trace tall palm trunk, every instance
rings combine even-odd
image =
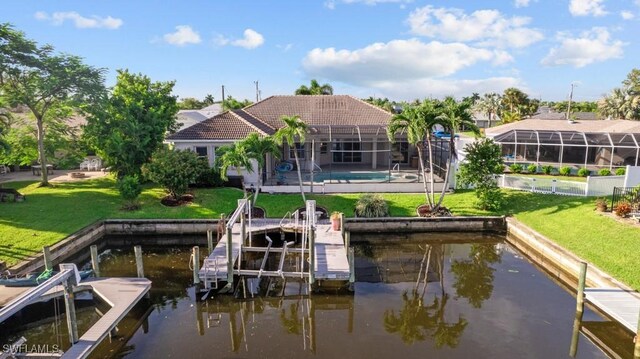
[[[41,167],[41,186],[48,186],[49,184],[48,179],[48,175],[46,157],[44,143],[44,126],[42,117],[36,120],[37,128],[37,135],[39,156],[39,160]]]
[[[252,207],[255,206],[256,201],[257,203],[258,195],[259,195],[262,183],[262,175],[263,167],[262,169],[259,165],[258,167],[258,173],[259,173],[256,191],[253,198]]]
[[[299,183],[299,187],[302,197],[304,203],[306,203],[306,198],[304,193],[302,179],[301,170],[298,157],[297,154],[297,148],[294,143],[294,157],[296,164],[297,172]]]
[[[244,181],[244,177],[241,171],[240,172],[240,168],[236,166],[236,170],[238,174],[238,175],[241,179],[241,183],[243,188],[243,199],[247,199],[247,195],[246,188]]]
[[[429,203],[431,204],[433,209],[433,203],[435,202],[434,193],[434,188],[433,167],[433,155],[431,142],[430,135],[427,136],[428,155],[429,159],[430,179],[430,194],[431,198],[429,199]]]
[[[418,150],[418,154],[420,165],[421,172],[423,177],[423,183],[426,200],[426,204],[427,203],[433,208],[433,204],[429,195],[429,191],[428,187],[427,182],[424,165],[423,156],[423,147],[419,142],[417,145]]]
[[[446,192],[451,171],[453,156],[453,152],[455,151],[454,140],[454,135],[455,135],[454,131],[451,131],[451,139],[449,143],[449,151],[447,161],[447,168],[445,174],[444,182],[438,202],[435,207],[437,210],[441,205],[445,196],[445,192]]]

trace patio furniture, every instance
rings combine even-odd
[[[82,170],[89,170],[89,168],[91,161],[87,159],[86,159],[80,163],[79,169]]]
[[[96,171],[100,170],[101,165],[101,161],[97,159],[92,159],[90,162],[89,166],[88,164],[88,170],[91,171]]]
[[[41,175],[42,167],[41,165],[32,165],[31,168],[32,168],[32,172],[34,176],[37,176]],[[54,173],[53,169],[53,165],[49,164],[46,165],[47,172],[48,174],[52,174]]]

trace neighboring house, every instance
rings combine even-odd
[[[221,104],[214,104],[199,110],[179,110],[177,114],[177,122],[179,126],[176,132],[182,130],[195,124],[201,122],[218,114],[222,113],[222,108]]]
[[[488,125],[494,126],[501,121],[501,119],[497,114],[493,114],[492,120],[490,122],[488,114],[480,112],[473,112],[472,114],[472,118],[478,128],[487,128],[490,126]]]
[[[557,120],[534,118],[520,121],[499,126],[486,130],[486,136],[492,138],[502,146],[502,151],[507,162],[534,163],[539,164],[568,165],[580,167],[601,168],[612,168],[630,165],[635,166],[639,164],[640,150],[640,122],[627,120],[582,120],[568,121],[563,118]]]
[[[213,164],[217,147],[244,139],[250,133],[255,132],[263,136],[272,135],[283,125],[282,116],[298,116],[310,127],[305,143],[295,145],[305,177],[302,182],[309,183],[339,182],[343,183],[418,182],[416,148],[410,145],[400,135],[396,142],[390,143],[387,137],[386,129],[393,114],[351,96],[343,95],[326,95],[322,96],[272,96],[240,110],[227,111],[168,136],[166,140],[178,148],[193,150]],[[276,160],[267,157],[266,173],[262,174],[266,184],[297,184],[297,179],[290,175],[285,178],[283,174],[275,172]],[[282,150],[281,160],[294,162],[293,149],[284,144]],[[257,181],[257,175],[245,176],[245,182],[249,185]],[[235,175],[235,168],[227,174]]]

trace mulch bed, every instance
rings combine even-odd
[[[188,204],[193,202],[194,198],[195,197],[191,194],[186,194],[177,199],[177,200],[174,198],[170,196],[166,196],[161,199],[161,204],[165,206],[171,207],[175,207]]]
[[[425,204],[426,205],[422,205],[417,208],[417,212],[420,217],[451,217],[452,213],[446,207],[442,206],[440,206],[437,212],[432,212],[431,208],[430,206]]]

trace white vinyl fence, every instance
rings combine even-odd
[[[597,177],[588,177],[588,196],[611,196],[613,192],[613,187],[625,187],[625,176],[601,176]]]
[[[565,195],[578,196],[585,196],[587,193],[587,182],[580,182],[557,180],[549,178],[537,178],[508,175],[502,175],[497,178],[498,184],[500,187],[532,192],[541,193]],[[611,192],[614,190],[611,187]]]
[[[612,195],[614,187],[624,187],[625,183],[625,176],[608,176],[588,177],[586,182],[568,181],[549,178],[538,178],[508,175],[501,175],[497,177],[497,182],[500,187],[531,192],[553,194],[576,196],[608,196]]]

